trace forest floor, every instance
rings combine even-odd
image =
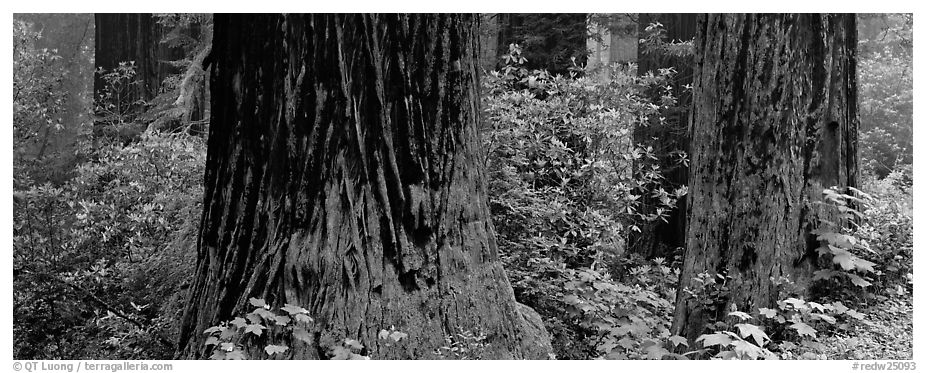
[[[829,348],[825,353],[828,358],[833,359],[862,360],[911,360],[913,356],[913,304],[912,294],[908,293],[903,296],[895,296],[880,300],[861,311],[867,314],[866,319],[852,330],[846,333],[832,335],[821,342]]]

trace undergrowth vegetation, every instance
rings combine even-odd
[[[16,178],[20,188],[14,200],[14,265],[17,281],[14,296],[14,317],[20,321],[14,329],[17,353],[38,358],[95,357],[155,358],[169,356],[150,351],[170,347],[151,343],[163,341],[158,335],[168,335],[178,316],[179,304],[173,304],[179,284],[190,275],[194,257],[187,246],[195,235],[192,230],[201,212],[202,175],[204,162],[204,141],[185,135],[152,134],[126,147],[110,147],[99,152],[97,161],[83,164],[76,171],[76,176],[63,185],[32,184],[25,175]],[[87,341],[106,342],[98,345]]]
[[[677,273],[660,262],[635,267],[619,282],[610,274],[622,265],[626,234],[644,222],[664,217],[686,189],[664,190],[661,185],[662,176],[652,150],[632,143],[632,129],[658,119],[659,111],[675,103],[666,85],[670,72],[638,75],[633,66],[613,66],[609,80],[581,77],[552,76],[542,71],[526,71],[518,46],[512,45],[504,68],[487,78],[483,137],[488,156],[490,207],[508,272],[519,300],[546,316],[559,358],[577,359],[601,356],[630,357],[646,339],[667,337],[671,290],[659,293],[671,287]],[[653,209],[642,209],[643,195],[654,195],[660,205]],[[654,103],[645,92],[656,89],[664,93]]]
[[[44,176],[48,173],[42,154],[37,159],[22,151],[14,151],[13,266],[14,357],[38,359],[170,358],[182,304],[182,292],[195,260],[195,229],[202,210],[202,182],[205,160],[205,140],[188,134],[150,131],[139,134],[135,141],[96,141],[90,131],[81,131],[75,148],[77,163],[64,171],[68,176],[61,182]],[[27,24],[15,23],[17,46],[14,75],[14,141],[24,145],[43,132],[61,130],[53,114],[61,111],[62,100],[47,95],[58,91],[59,77],[42,78],[41,70],[55,71],[56,52],[36,49],[33,43],[40,35]],[[131,84],[135,66],[126,62],[112,78],[114,84]],[[122,111],[112,97],[102,97],[96,106],[109,108],[109,114],[119,115]],[[93,127],[90,122],[78,127]]]
[[[490,206],[506,266],[519,301],[536,309],[544,318],[558,359],[659,359],[713,358],[762,359],[818,359],[835,355],[824,339],[830,336],[853,334],[859,325],[870,325],[862,311],[887,296],[909,296],[912,288],[912,207],[909,190],[913,175],[903,168],[883,179],[867,174],[862,190],[840,191],[828,188],[821,202],[833,220],[823,220],[817,229],[819,268],[814,275],[814,294],[802,298],[787,277],[776,280],[782,296],[775,308],[762,309],[751,315],[736,310],[714,322],[707,333],[692,341],[670,333],[679,272],[673,258],[646,259],[625,251],[624,237],[640,224],[664,217],[686,193],[685,187],[665,191],[658,159],[652,151],[631,142],[634,127],[648,125],[676,103],[668,86],[672,69],[638,75],[633,66],[612,66],[607,80],[588,78],[602,74],[578,74],[571,77],[553,76],[543,71],[527,71],[517,45],[512,45],[501,69],[485,79],[483,133],[489,176]],[[703,273],[696,280],[697,288],[680,290],[709,304],[725,299],[725,275]],[[685,154],[669,154],[675,162],[687,167]],[[660,204],[642,207],[645,195]]]
[[[885,302],[909,305],[912,300],[912,248],[911,195],[904,191],[902,171],[896,171],[884,179],[866,178],[864,187],[870,194],[850,187],[845,193],[826,188],[821,204],[831,211],[832,221],[825,219],[815,233],[821,245],[817,250],[819,268],[815,271],[810,295],[806,298],[800,296],[801,291],[787,278],[775,279],[781,298],[773,308],[759,308],[754,315],[732,310],[726,317],[709,325],[710,331],[697,338],[698,348],[688,351],[684,355],[729,359],[790,359],[873,358],[880,355],[854,354],[850,348],[864,344],[863,339],[875,339],[866,331],[885,327],[906,330],[910,325],[881,324],[878,313],[897,309],[896,305],[887,306]],[[724,275],[701,274],[695,281],[696,289],[682,289],[686,296],[710,300],[724,297],[710,292],[724,291]],[[904,358],[902,353],[893,358]]]
[[[671,332],[674,305],[679,294],[710,304],[725,297],[725,274],[699,273],[692,288],[678,289],[680,263],[674,258],[645,258],[627,251],[626,236],[653,221],[666,218],[687,191],[685,186],[666,188],[661,160],[651,148],[633,143],[633,128],[660,123],[666,110],[678,108],[669,85],[674,69],[639,74],[634,65],[613,65],[607,74],[587,74],[573,62],[571,77],[526,68],[520,47],[511,45],[503,67],[483,78],[481,131],[492,218],[502,259],[518,301],[537,310],[550,334],[557,359],[761,359],[880,358],[868,340],[875,334],[908,329],[913,292],[912,171],[906,143],[894,146],[884,139],[906,131],[897,111],[906,108],[907,97],[871,80],[869,95],[861,104],[871,117],[890,116],[890,136],[877,136],[877,127],[862,135],[878,139],[862,153],[869,158],[859,189],[827,189],[822,200],[832,219],[821,221],[816,231],[818,264],[811,293],[800,295],[789,278],[776,279],[780,296],[774,306],[749,312],[720,307],[707,332],[692,341]],[[202,209],[206,141],[185,131],[143,130],[131,138],[96,143],[91,131],[82,131],[76,162],[59,181],[49,179],[42,134],[61,129],[57,118],[62,104],[57,52],[34,47],[39,35],[23,23],[14,23],[14,106],[13,311],[14,357],[22,359],[171,359],[187,285],[195,263],[197,230]],[[309,342],[313,316],[299,305],[271,305],[251,298],[252,311],[207,329],[209,356],[215,359],[280,359],[292,356],[292,340]],[[137,103],[120,102],[118,88],[133,84],[134,66],[128,62],[106,76],[113,89],[94,105],[116,132],[158,114],[126,112]],[[448,333],[445,346],[432,353],[437,359],[478,359],[488,346],[480,331],[461,330]],[[347,338],[333,342],[325,353],[331,359],[370,359],[361,342]],[[399,345],[416,331],[389,328],[378,335],[386,345]],[[686,153],[662,154],[679,167],[688,167]],[[891,101],[900,109],[876,112],[877,103]],[[900,58],[885,48],[876,59]],[[903,72],[886,69],[873,75],[895,76]],[[176,87],[164,97],[176,98]]]

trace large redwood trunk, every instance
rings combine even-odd
[[[461,329],[485,333],[489,347],[484,358],[546,358],[549,344],[541,341],[546,332],[526,324],[497,256],[494,230],[490,220],[476,133],[478,106],[476,17],[472,15],[310,15],[215,15],[211,84],[212,102],[204,202],[197,270],[185,315],[179,344],[181,357],[205,357],[203,330],[249,310],[248,298],[262,298],[275,307],[288,303],[305,306],[316,320],[313,344],[293,339],[288,358],[327,358],[325,351],[346,337],[360,341],[372,358],[431,358],[446,336]],[[401,344],[387,348],[377,333],[392,326],[410,335]]]
[[[739,310],[751,311],[774,304],[780,291],[770,278],[787,277],[806,290],[815,260],[814,221],[824,213],[811,202],[820,200],[822,188],[837,185],[843,187],[856,185],[857,130],[855,53],[857,45],[855,15],[785,14],[738,15],[714,14],[699,18],[693,104],[692,148],[686,255],[681,275],[673,332],[692,338],[702,333],[706,323],[722,318],[734,303]],[[681,289],[692,286],[692,279],[700,273],[724,274],[729,290],[714,308],[690,300]]]

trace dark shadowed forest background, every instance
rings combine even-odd
[[[224,16],[204,14],[15,14],[13,26],[13,301],[14,359],[550,358],[563,359],[912,359],[913,16],[909,14],[801,15],[594,14],[511,14],[464,16]],[[451,293],[463,300],[430,302]],[[396,273],[370,267],[381,262]]]

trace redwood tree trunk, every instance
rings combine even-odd
[[[489,346],[485,358],[547,358],[549,344],[540,343],[545,331],[524,320],[497,255],[494,230],[489,216],[476,130],[478,111],[476,17],[472,15],[309,15],[215,15],[212,76],[212,120],[209,134],[203,217],[199,239],[197,271],[184,317],[179,344],[181,357],[205,357],[203,330],[249,310],[248,298],[262,298],[275,307],[289,303],[308,308],[318,327],[312,344],[293,339],[288,358],[326,358],[325,350],[346,337],[360,341],[372,358],[434,358],[432,351],[445,344],[444,337],[461,329],[484,333]],[[390,348],[376,334],[393,326],[410,336]]]
[[[158,54],[160,35],[154,17],[149,13],[96,13],[95,18],[95,68],[101,68],[107,72],[111,71],[122,62],[135,61],[136,77],[139,82],[132,91],[130,100],[149,100],[155,96],[159,87],[163,69],[158,62]],[[94,80],[94,97],[99,97],[106,84],[98,73]]]
[[[857,45],[855,15],[785,14],[738,15],[714,14],[699,18],[693,103],[692,149],[686,255],[678,289],[690,287],[698,273],[723,274],[729,289],[713,307],[692,301],[679,290],[673,332],[692,338],[703,332],[705,324],[722,318],[733,305],[747,312],[772,305],[780,294],[770,277],[787,277],[806,290],[814,266],[816,239],[811,233],[815,220],[823,214],[812,202],[820,200],[823,186],[856,186],[857,135],[855,50]]]

